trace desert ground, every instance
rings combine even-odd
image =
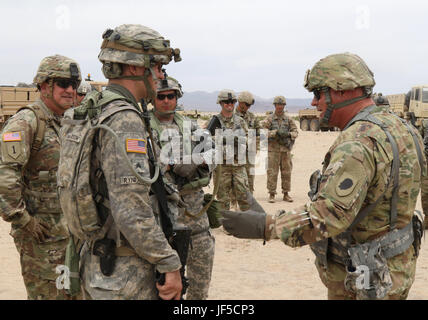
[[[264,246],[262,240],[247,240],[237,239],[224,233],[221,227],[212,231],[216,239],[216,247],[214,267],[209,295],[209,299],[268,300],[285,300],[294,299],[301,300],[318,299],[322,300],[327,298],[327,291],[321,282],[314,264],[314,255],[307,246],[299,249],[294,249],[286,246],[278,240],[269,241]],[[268,203],[268,194],[266,188],[266,174],[257,175],[255,181],[255,197],[268,213],[273,213],[280,209],[292,209],[310,200],[307,195],[308,189],[308,180],[311,173],[320,168],[324,155],[339,133],[335,132],[303,132],[299,130],[299,135],[293,149],[292,190],[289,194],[295,199],[293,203],[283,202],[279,182],[276,203]],[[0,220],[0,299],[26,299],[26,293],[21,274],[18,254],[12,239],[9,234],[10,224]],[[428,299],[428,290],[425,286],[428,280],[428,245],[424,239],[418,261],[416,278],[408,298],[413,299]],[[416,208],[421,209],[420,199]]]

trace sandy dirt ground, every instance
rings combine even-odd
[[[314,256],[308,247],[293,249],[286,246],[278,240],[269,241],[264,246],[262,240],[247,240],[237,239],[227,235],[220,228],[212,231],[216,238],[215,260],[210,291],[208,299],[236,299],[241,300],[254,299],[258,300],[319,299],[326,299],[327,291],[321,282],[314,264]],[[337,136],[339,132],[300,132],[293,149],[292,190],[289,194],[294,198],[294,203],[283,202],[279,182],[277,200],[273,205],[267,201],[266,174],[256,176],[255,185],[255,197],[268,213],[273,213],[280,209],[291,209],[308,201],[308,180],[311,173],[317,169],[321,169],[321,163],[326,152]],[[13,240],[9,234],[10,224],[0,220],[0,299],[26,299],[26,293],[21,274],[18,255]],[[409,295],[409,299],[428,299],[428,291],[425,286],[428,280],[428,245],[424,239],[417,265],[416,279]],[[420,199],[416,208],[421,210]]]

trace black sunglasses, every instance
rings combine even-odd
[[[224,101],[220,101],[223,102],[225,104],[235,104],[236,102],[236,100],[222,100]]]
[[[176,94],[172,93],[170,94],[159,94],[157,95],[157,99],[161,100],[165,100],[163,99],[168,98],[170,100],[174,99],[176,96]]]
[[[313,93],[316,99],[319,100],[320,100],[321,94],[321,92],[324,92],[329,89],[325,87],[320,87],[322,88],[317,88],[313,90]]]
[[[85,96],[86,94],[81,93],[77,93],[77,95],[81,97],[81,96]]]
[[[66,89],[71,85],[74,90],[76,90],[78,85],[77,86],[77,81],[69,79],[54,79],[54,83],[58,86],[64,89]]]

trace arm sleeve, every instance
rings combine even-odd
[[[23,196],[24,183],[23,174],[23,167],[27,164],[31,154],[31,149],[33,138],[37,125],[37,121],[34,113],[30,110],[23,110],[10,119],[2,129],[0,141],[1,149],[0,174],[0,210],[2,217],[5,221],[10,222],[17,228],[23,227],[29,222],[31,218],[27,210]]]
[[[318,199],[304,206],[289,212],[281,212],[276,216],[274,229],[271,238],[279,237],[285,244],[295,247],[313,243],[327,238],[336,236],[346,230],[353,221],[363,205],[368,189],[375,174],[375,164],[373,154],[367,146],[355,141],[348,141],[339,145],[332,151],[330,163],[322,175]]]
[[[150,174],[147,152],[147,140],[145,126],[137,114],[131,111],[123,111],[114,115],[107,123],[117,134],[121,145],[117,145],[114,138],[108,133],[104,131],[100,133],[101,159],[102,169],[106,178],[108,189],[112,215],[117,227],[137,253],[141,257],[155,265],[157,270],[162,273],[178,270],[181,266],[177,253],[171,248],[155,218],[151,206],[149,196],[150,185],[139,183],[136,179],[127,179],[135,176],[125,163],[125,158],[118,152],[119,148],[125,148],[128,157],[132,164],[140,175],[149,178]],[[140,145],[136,141],[142,141]]]

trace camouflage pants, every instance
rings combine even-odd
[[[46,242],[40,244],[31,238],[24,238],[19,237],[14,239],[15,245],[20,256],[21,269],[24,282],[29,300],[71,300],[72,298],[66,294],[65,290],[58,290],[56,287],[56,279],[59,275],[55,271],[57,265],[64,264],[66,247],[68,243],[68,239],[61,240],[56,242]]]
[[[390,290],[384,300],[403,300],[407,298],[410,289],[415,279],[416,259],[413,246],[410,246],[405,252],[388,260],[388,266],[391,276],[393,284]],[[346,276],[346,271],[344,266],[328,260],[328,267],[327,269],[320,264],[318,259],[316,259],[315,263],[319,273],[321,280],[328,290],[328,300],[355,300],[356,298],[355,294],[346,290],[344,285],[344,281]]]
[[[186,295],[186,300],[207,300],[214,260],[215,240],[209,231],[206,231],[192,236],[192,245],[189,251],[189,255],[187,260],[186,275],[189,281],[189,286]]]
[[[249,190],[253,195],[254,191],[254,174],[251,174],[251,172],[254,173],[254,169],[255,165],[250,164],[246,164],[245,166],[247,174],[249,187]],[[232,193],[231,196],[231,205],[232,207],[237,206],[237,203],[236,198],[234,193]]]
[[[235,166],[231,165],[218,165],[221,166],[221,175],[219,178],[219,183],[220,187],[217,194],[217,200],[221,202],[224,209],[230,210],[231,195],[233,192],[238,203],[241,211],[249,210],[249,205],[247,199],[247,191],[249,190],[247,173],[244,165]]]
[[[85,299],[102,300],[153,300],[158,299],[157,292],[155,285],[155,269],[153,265],[137,256],[121,257],[117,257],[114,271],[112,275],[108,276],[103,275],[100,269],[99,261],[99,257],[91,254],[88,249],[82,252],[81,264],[82,284],[85,294]]]
[[[268,191],[270,193],[276,194],[278,175],[278,171],[282,172],[281,173],[281,185],[283,193],[290,192],[291,186],[291,180],[292,164],[291,153],[290,151],[284,152],[279,152],[269,151],[268,154],[267,187]]]

